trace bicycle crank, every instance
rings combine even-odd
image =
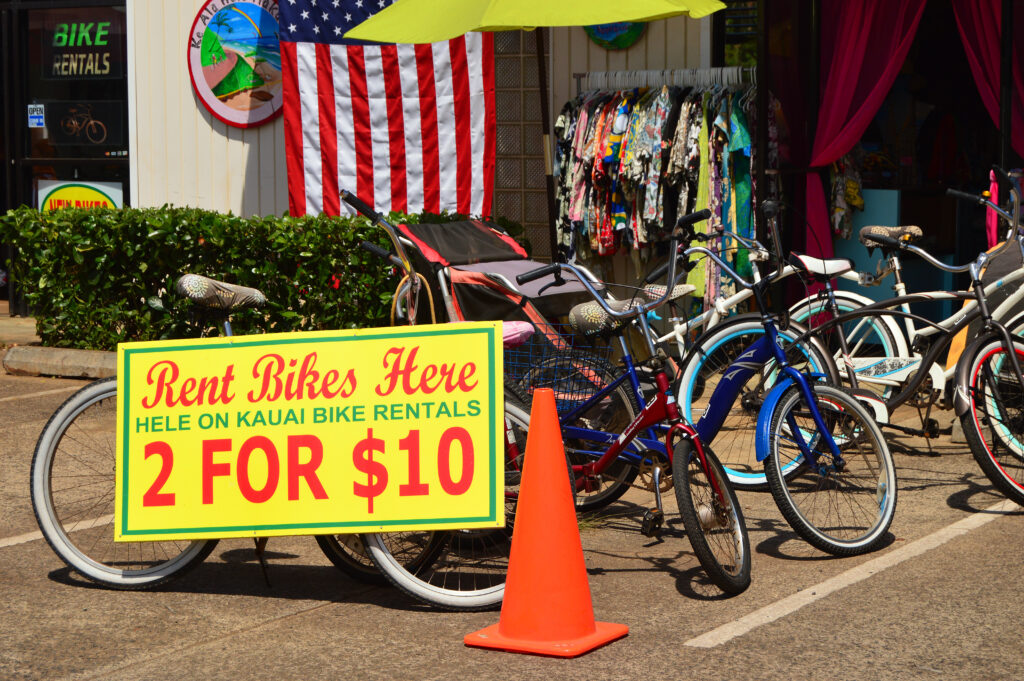
[[[664,453],[656,450],[647,450],[643,453],[643,460],[639,465],[636,486],[651,492],[655,492],[655,468],[659,469],[658,478],[658,491],[663,492],[671,490],[674,485],[671,473],[671,466]]]

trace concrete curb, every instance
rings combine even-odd
[[[4,355],[2,362],[4,368],[9,374],[28,376],[53,376],[69,378],[104,378],[116,375],[116,353],[110,352],[23,345],[9,347]]]

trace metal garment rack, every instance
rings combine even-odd
[[[714,67],[708,68],[649,70],[638,70],[574,73],[577,94],[584,91],[595,90],[613,90],[671,85],[680,86],[700,86],[723,85],[728,86],[757,85],[757,76],[755,67]]]

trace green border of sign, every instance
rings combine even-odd
[[[497,420],[491,417],[489,427],[489,450],[491,457],[489,480],[489,510],[487,515],[455,518],[398,520],[369,524],[365,522],[343,522],[292,523],[182,528],[164,528],[153,530],[127,530],[129,458],[128,453],[130,388],[125,380],[123,392],[118,393],[124,409],[122,437],[122,449],[119,453],[122,464],[121,535],[126,536],[190,533],[241,532],[245,531],[338,528],[358,527],[368,532],[397,525],[426,525],[458,527],[459,523],[476,522],[498,522],[498,502],[495,491],[497,471],[494,452],[504,452],[504,448],[498,446]],[[241,347],[353,341],[369,338],[378,339],[463,335],[485,333],[488,341],[488,358],[494,358],[498,328],[467,328],[454,326],[430,331],[405,331],[398,333],[391,329],[376,332],[372,330],[360,330],[351,335],[342,336],[297,334],[270,340],[260,337],[250,337],[224,343]],[[128,377],[132,355],[172,351],[210,350],[210,343],[174,345],[136,349],[124,348],[122,374]],[[492,415],[496,407],[497,385],[500,381],[497,370],[501,365],[490,361],[488,375],[490,380],[489,409]]]

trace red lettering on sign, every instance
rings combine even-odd
[[[442,363],[440,366],[429,364],[420,372],[415,360],[419,347],[414,347],[402,361],[406,349],[396,347],[389,350],[384,355],[383,366],[391,370],[384,376],[385,382],[376,386],[376,393],[382,397],[390,395],[400,383],[403,391],[407,396],[418,392],[430,394],[443,387],[445,393],[451,393],[457,390],[468,392],[477,386],[477,381],[470,382],[475,372],[475,364],[470,362],[458,369],[456,363]]]
[[[171,473],[173,465],[173,453],[170,446],[166,442],[158,441],[147,444],[144,449],[144,458],[147,459],[154,454],[161,457],[161,469],[155,481],[143,496],[143,507],[171,506],[175,504],[175,493],[166,493],[160,491],[166,483]]]
[[[312,492],[315,499],[327,499],[328,497],[316,474],[317,469],[323,461],[323,446],[319,438],[312,435],[290,435],[288,439],[288,500],[299,500],[299,477],[305,479],[306,484]],[[310,453],[310,460],[303,464],[299,463],[299,449],[308,449]]]
[[[399,447],[404,451],[408,452],[408,463],[409,482],[399,486],[399,496],[405,496],[428,495],[430,486],[420,480],[420,430],[412,430],[407,436],[399,441]]]
[[[239,488],[244,498],[253,503],[264,503],[270,499],[277,487],[279,479],[279,463],[277,450],[269,438],[262,436],[254,436],[244,442],[239,452],[236,474]],[[267,480],[261,489],[253,488],[249,474],[249,462],[253,452],[258,449],[262,451],[267,460]]]
[[[230,463],[213,463],[213,454],[231,450],[231,439],[215,439],[213,440],[204,440],[202,448],[202,504],[213,504],[213,476],[230,476]]]
[[[442,436],[438,448],[438,470],[441,487],[450,495],[457,496],[467,492],[472,482],[474,469],[473,446],[472,439],[468,431],[460,427],[452,427],[445,431]],[[462,474],[459,481],[453,481],[451,470],[451,448],[454,441],[459,441],[462,457]]]
[[[338,388],[333,389],[340,377],[340,373],[332,368],[322,376],[315,368],[317,360],[317,353],[313,352],[306,355],[297,371],[298,360],[292,359],[286,363],[283,357],[275,353],[269,353],[259,358],[254,365],[252,371],[253,378],[261,380],[259,391],[253,390],[248,393],[248,400],[253,403],[264,401],[273,402],[283,397],[287,401],[306,398],[311,399],[321,396],[329,398],[339,397],[348,398],[355,392],[356,380],[354,369],[349,369]]]
[[[163,402],[167,407],[201,405],[208,404],[212,405],[220,403],[227,404],[233,400],[234,396],[230,391],[231,384],[234,379],[233,365],[227,365],[223,377],[203,376],[198,379],[191,377],[186,378],[178,389],[176,386],[180,373],[177,363],[170,360],[161,360],[150,367],[147,373],[147,384],[156,388],[150,396],[143,398],[141,403],[144,408],[150,409]]]

